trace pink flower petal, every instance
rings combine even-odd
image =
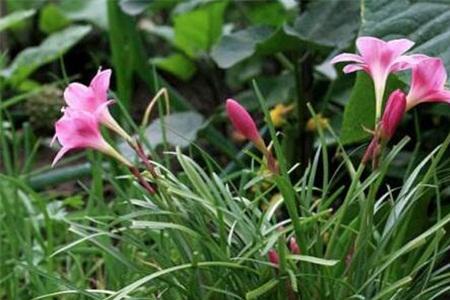
[[[357,48],[366,63],[369,64],[379,59],[384,49],[386,49],[387,43],[384,41],[380,39],[374,37],[370,37],[364,36],[363,37],[359,37],[356,41]]]
[[[351,62],[362,63],[364,62],[362,57],[360,55],[348,53],[343,53],[334,57],[330,62],[331,64],[335,64],[341,62]]]
[[[431,95],[444,90],[444,85],[447,79],[447,76],[445,68],[441,59],[437,58],[431,58],[422,60],[413,67],[410,91],[408,95],[408,101],[411,102],[417,103],[429,100],[431,100],[430,94]]]
[[[87,111],[91,112],[95,110],[95,102],[94,100],[95,96],[90,88],[82,84],[78,83],[72,83],[64,90],[64,98],[68,106],[75,109]]]
[[[421,54],[415,54],[411,55],[407,55],[409,56],[404,55],[397,58],[394,61],[390,68],[391,73],[392,72],[396,72],[405,70],[411,68],[415,65],[423,60],[430,58],[429,56]]]
[[[110,82],[111,73],[112,73],[110,69],[108,69],[103,71],[99,71],[96,75],[91,81],[90,86],[92,89],[96,97],[97,103],[101,103],[106,101],[107,99],[107,93],[109,88]]]
[[[393,56],[393,57],[397,57],[403,54],[414,46],[415,43],[413,41],[406,39],[396,39],[387,42],[387,45],[389,49]]]
[[[428,94],[426,102],[441,102],[445,103],[450,104],[450,91],[448,90],[442,90],[434,92]]]
[[[108,145],[101,135],[98,122],[96,118],[93,114],[83,111],[76,110],[71,108],[67,108],[64,113],[61,119],[58,120],[55,125],[56,137],[64,150],[60,151],[57,155],[54,162],[55,163],[68,151],[72,149],[85,148],[91,148],[103,151],[108,148]]]
[[[60,149],[53,160],[52,164],[51,165],[53,168],[59,160],[69,151],[71,150],[67,148],[65,148],[64,147]]]
[[[343,69],[343,72],[346,73],[350,73],[361,70],[366,70],[365,66],[361,64],[348,64],[350,65],[346,65]]]

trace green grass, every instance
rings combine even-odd
[[[292,183],[288,169],[281,164],[281,175],[269,178],[262,177],[256,160],[247,168],[221,178],[222,169],[204,152],[205,161],[198,163],[178,150],[164,154],[181,168],[176,173],[155,162],[159,175],[155,183],[158,193],[149,195],[120,170],[104,172],[101,155],[88,155],[92,165],[92,180],[75,196],[53,195],[49,192],[37,193],[30,188],[25,177],[20,176],[20,166],[11,151],[2,153],[11,170],[0,176],[0,288],[0,299],[156,299],[286,299],[294,294],[303,299],[439,299],[439,294],[445,294],[450,278],[450,272],[444,260],[449,248],[448,236],[445,229],[450,221],[450,214],[442,212],[441,191],[449,182],[448,162],[445,155],[450,136],[406,175],[399,186],[385,186],[385,177],[393,161],[408,142],[405,138],[387,154],[377,170],[371,171],[355,165],[352,156],[339,147],[341,166],[334,171],[328,163],[330,151],[323,142],[308,166],[301,166],[304,176]],[[15,149],[25,142],[19,135],[2,132],[3,149]],[[298,237],[302,255],[291,255],[286,242],[293,235]],[[268,262],[267,253],[272,247],[280,253],[280,267],[276,268]],[[113,196],[106,196],[103,189],[110,184],[114,190]],[[270,200],[277,192],[282,194],[277,200]],[[342,177],[348,178],[347,184],[338,179]],[[269,128],[276,142],[273,126]]]

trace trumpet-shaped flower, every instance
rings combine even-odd
[[[415,43],[407,39],[397,39],[386,42],[380,39],[373,37],[359,37],[356,42],[356,45],[360,55],[348,53],[339,54],[330,61],[334,64],[340,62],[354,62],[344,67],[343,72],[348,73],[362,70],[369,74],[372,78],[374,83],[376,103],[376,119],[380,119],[383,97],[387,79],[389,74],[410,68],[417,62],[427,57],[421,54],[408,56],[403,54],[413,46]]]
[[[390,139],[394,134],[406,110],[406,95],[401,90],[397,89],[390,95],[385,108],[380,124],[380,138],[386,141]]]
[[[64,91],[64,98],[67,104],[72,109],[92,113],[96,117],[98,121],[128,140],[132,140],[126,132],[125,132],[111,115],[107,107],[115,101],[113,100],[108,100],[108,96],[107,94],[109,87],[111,74],[111,70],[107,69],[102,71],[100,69],[91,81],[89,86],[75,82],[70,84]]]
[[[117,159],[129,167],[132,165],[110,145],[105,141],[100,132],[98,121],[92,113],[84,111],[68,108],[64,110],[64,115],[56,122],[55,127],[56,133],[53,140],[58,140],[62,147],[57,154],[53,161],[52,165],[54,165],[69,151],[75,149],[81,149],[88,148],[95,149],[111,156]]]
[[[410,90],[407,96],[407,106],[406,111],[421,103],[426,102],[444,102],[450,104],[450,90],[446,90],[444,86],[447,80],[447,74],[443,63],[440,58],[428,58],[421,61],[414,66],[413,65],[412,72],[411,85]]]

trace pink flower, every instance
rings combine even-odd
[[[408,56],[404,55],[415,43],[407,39],[397,39],[386,42],[380,39],[373,37],[359,37],[356,42],[357,47],[360,55],[347,53],[339,54],[330,61],[334,64],[340,62],[354,62],[344,67],[343,72],[348,73],[363,70],[371,76],[374,82],[376,105],[376,120],[380,117],[381,113],[382,103],[387,79],[389,74],[410,68],[415,63],[425,58],[422,54]]]
[[[92,113],[96,117],[98,121],[117,133],[127,139],[131,139],[127,133],[125,132],[111,115],[108,109],[108,105],[114,103],[114,100],[108,100],[107,94],[109,87],[111,74],[111,70],[107,69],[102,71],[100,69],[91,81],[89,86],[75,82],[70,84],[64,91],[64,98],[68,106],[72,109]]]
[[[292,254],[299,255],[301,253],[300,248],[296,241],[296,239],[295,237],[291,237],[289,241],[289,247]]]
[[[394,134],[406,110],[406,95],[401,90],[397,89],[390,95],[385,108],[380,124],[380,138],[386,141],[390,139]]]
[[[95,149],[111,156],[117,159],[129,167],[132,165],[105,141],[100,132],[99,125],[94,115],[88,112],[68,108],[64,110],[64,115],[56,122],[55,127],[56,133],[53,140],[57,139],[62,147],[57,154],[53,161],[52,166],[53,166],[69,151],[75,149],[81,149],[88,148]]]
[[[271,248],[268,252],[268,258],[269,262],[270,262],[278,267],[279,265],[279,256],[276,250],[272,249]]]
[[[427,102],[444,102],[450,104],[450,91],[446,90],[444,86],[447,80],[447,74],[443,63],[440,58],[427,58],[416,64],[412,69],[412,75],[410,91],[407,96],[407,106],[406,110],[408,110],[420,103]]]

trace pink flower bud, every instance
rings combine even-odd
[[[268,253],[268,258],[269,262],[270,262],[278,267],[279,265],[279,256],[276,250],[272,249],[270,249]]]
[[[381,146],[378,141],[378,137],[375,135],[372,139],[370,143],[363,156],[362,161],[363,164],[367,164],[367,162],[372,161],[374,167],[378,165],[378,157],[380,154],[381,150]]]
[[[400,90],[398,89],[392,92],[388,99],[381,121],[380,126],[380,138],[385,141],[389,140],[394,134],[405,112],[406,108],[406,95]]]
[[[64,110],[64,115],[56,122],[55,127],[56,133],[53,140],[57,139],[62,147],[57,154],[52,164],[54,165],[69,151],[75,149],[83,149],[88,148],[95,149],[104,153],[112,156],[128,166],[132,165],[105,141],[100,132],[99,125],[96,118],[93,114],[84,111],[80,111],[69,108]]]
[[[291,237],[289,242],[289,246],[291,253],[296,255],[300,255],[301,251],[300,252],[300,248],[296,241],[296,239],[295,237]]]
[[[259,150],[263,152],[267,150],[254,121],[246,109],[242,106],[236,101],[232,99],[228,99],[226,102],[226,109],[230,120],[234,127],[244,136],[255,144]]]

